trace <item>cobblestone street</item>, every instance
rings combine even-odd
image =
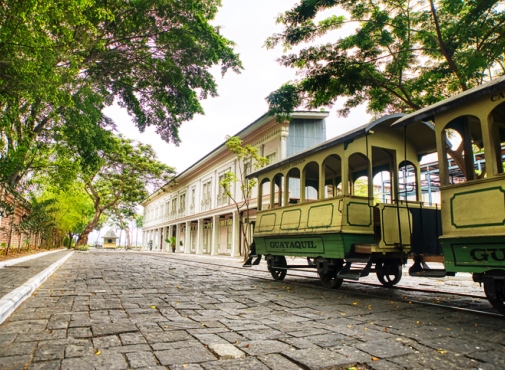
[[[437,369],[505,369],[505,332],[504,319],[399,301],[355,295],[344,291],[319,289],[309,285],[279,282],[181,264],[167,255],[126,252],[91,251],[75,253],[29,298],[0,326],[0,369],[274,369]]]

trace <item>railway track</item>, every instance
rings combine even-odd
[[[442,291],[434,288],[405,286],[400,285],[392,288],[384,288],[382,284],[371,281],[351,281],[345,280],[342,286],[337,290],[344,292],[363,296],[408,302],[427,306],[444,308],[495,317],[504,317],[491,307],[484,294],[476,294],[451,291]],[[237,260],[224,261],[223,259],[206,257],[202,258],[193,256],[189,258],[180,255],[160,254],[153,255],[152,253],[138,252],[157,259],[161,257],[168,260],[176,261],[188,266],[197,266],[203,269],[225,271],[235,274],[273,282],[271,275],[264,263],[252,268],[244,268],[240,265],[230,265],[230,261],[237,264]],[[316,289],[327,290],[322,286],[315,272],[294,270],[289,270],[285,280],[280,284],[293,284],[305,286],[310,285]],[[420,279],[408,276],[403,279]],[[375,279],[372,277],[367,280]]]

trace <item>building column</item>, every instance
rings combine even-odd
[[[219,226],[219,217],[218,215],[214,215],[212,221],[211,244],[210,249],[211,247],[211,256],[214,256],[219,254],[217,250],[216,249],[218,245],[217,239],[218,235],[217,231]]]
[[[191,239],[191,225],[189,221],[187,221],[186,223],[185,221],[185,226],[184,249],[184,253],[187,254],[191,253],[191,247],[190,243]]]
[[[176,250],[179,251],[180,249],[181,234],[181,230],[182,224],[177,224],[176,227]]]
[[[240,225],[239,216],[238,212],[234,211],[233,213],[232,226],[232,246],[231,257],[236,257],[240,256]]]
[[[200,255],[198,254],[203,254],[202,249],[202,243],[203,237],[202,239],[203,227],[203,219],[198,219],[197,222],[196,243],[195,254]]]
[[[159,231],[159,236],[161,240],[160,240],[158,244],[158,249],[159,247],[160,252],[164,250],[165,243],[164,240],[165,239],[164,235],[165,231],[165,227],[161,227]]]
[[[282,128],[281,126],[280,143],[280,156],[279,160],[284,160],[287,156],[287,140],[289,132],[289,130],[288,126],[283,126]]]

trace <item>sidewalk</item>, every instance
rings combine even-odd
[[[2,283],[0,286],[0,324],[27,298],[62,264],[72,255],[73,251],[65,250],[57,250],[32,255],[5,261],[0,263],[0,280]]]

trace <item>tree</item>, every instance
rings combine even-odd
[[[161,138],[167,141],[179,142],[178,130],[182,122],[192,119],[194,115],[204,113],[199,100],[217,95],[216,82],[208,70],[215,65],[220,65],[223,74],[230,69],[239,72],[242,65],[233,50],[233,43],[220,35],[218,28],[210,25],[220,5],[220,0],[186,1],[160,0],[131,1],[113,0],[77,1],[73,0],[51,1],[23,1],[7,0],[0,3],[0,121],[0,181],[15,187],[49,146],[61,139],[76,141],[83,157],[88,156],[90,165],[97,166],[100,162],[95,153],[102,151],[100,138],[90,133],[100,133],[95,127],[113,127],[113,122],[102,114],[102,109],[115,101],[129,112],[141,132],[148,126],[154,126]]]
[[[244,262],[249,258],[249,236],[251,233],[251,222],[244,223],[244,215],[250,218],[250,202],[252,189],[256,186],[256,179],[246,179],[247,172],[252,168],[260,168],[268,164],[268,159],[259,155],[257,148],[247,144],[244,145],[242,140],[238,137],[233,137],[228,137],[225,143],[229,151],[233,153],[239,165],[237,167],[238,173],[227,171],[220,182],[220,186],[223,187],[225,193],[231,200],[235,206],[239,219],[239,223],[242,236],[242,242],[240,246],[240,252],[244,257]],[[238,184],[239,191],[235,196],[232,190],[233,184]]]
[[[127,213],[134,215],[136,207],[140,202],[148,197],[149,189],[159,188],[170,180],[174,173],[174,169],[158,161],[155,153],[151,146],[134,142],[120,136],[111,138],[111,145],[110,149],[101,153],[101,165],[95,172],[83,173],[81,177],[87,194],[93,203],[94,211],[93,218],[85,227],[76,244],[78,246],[86,244],[89,233],[95,228],[104,212],[115,212],[119,209],[121,214]]]
[[[298,106],[303,104],[311,108],[331,105],[339,98],[346,99],[342,109],[337,112],[345,117],[352,108],[366,102],[369,113],[375,113],[413,111],[443,99],[505,73],[504,57],[505,39],[505,13],[501,1],[485,0],[433,0],[395,1],[303,0],[276,20],[284,26],[284,31],[269,38],[265,44],[269,49],[281,43],[287,50],[305,43],[310,44],[295,53],[282,56],[279,61],[284,66],[300,69],[301,79],[287,83],[267,97],[271,112],[285,117]],[[346,36],[335,32],[345,26],[355,26],[355,32]],[[323,13],[330,16],[320,20],[314,20]],[[315,40],[323,39],[323,44],[315,45]]]
[[[87,195],[84,189],[83,182],[75,181],[72,185],[63,189],[56,189],[49,186],[45,188],[44,192],[38,197],[39,201],[51,200],[52,206],[52,214],[56,228],[65,232],[70,242],[68,247],[72,247],[72,242],[75,236],[81,234],[85,227],[94,216],[94,209],[92,201]]]

